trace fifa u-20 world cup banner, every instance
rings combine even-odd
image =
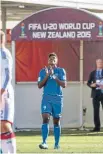
[[[12,40],[44,40],[58,39],[62,39],[81,40],[103,40],[103,21],[95,16],[85,11],[77,9],[67,8],[51,8],[53,9],[44,10],[37,13],[27,18],[15,27],[12,32]]]
[[[32,35],[31,33],[33,39],[38,39],[42,38],[46,39],[50,39],[54,38],[52,39],[59,38],[57,39],[68,38],[74,39],[76,38],[80,39],[81,38],[91,38],[92,36],[92,29],[96,27],[95,23],[48,23],[50,24],[46,23],[41,23],[43,24],[37,23],[32,23],[28,24],[28,30],[33,32],[32,33]]]

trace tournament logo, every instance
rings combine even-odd
[[[20,25],[21,31],[20,38],[27,38],[26,34],[25,33],[25,24],[23,23],[21,23],[21,27]]]
[[[103,22],[99,22],[98,29],[98,37],[103,37]]]

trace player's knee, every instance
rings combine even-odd
[[[49,117],[45,117],[44,119],[43,117],[43,123],[49,123],[50,118]]]
[[[12,129],[11,124],[7,121],[1,121],[1,132],[8,132],[12,131]]]
[[[59,126],[60,124],[60,119],[54,119],[53,123],[54,123],[55,126]]]
[[[54,122],[54,126],[60,126],[60,122]]]

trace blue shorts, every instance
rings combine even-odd
[[[54,117],[54,118],[58,118],[61,117],[62,110],[63,104],[63,97],[59,96],[53,96],[47,95],[43,95],[41,106],[41,113],[43,114],[44,113],[48,113]]]

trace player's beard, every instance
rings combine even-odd
[[[56,67],[56,64],[49,64],[49,68],[52,67],[52,68]]]

